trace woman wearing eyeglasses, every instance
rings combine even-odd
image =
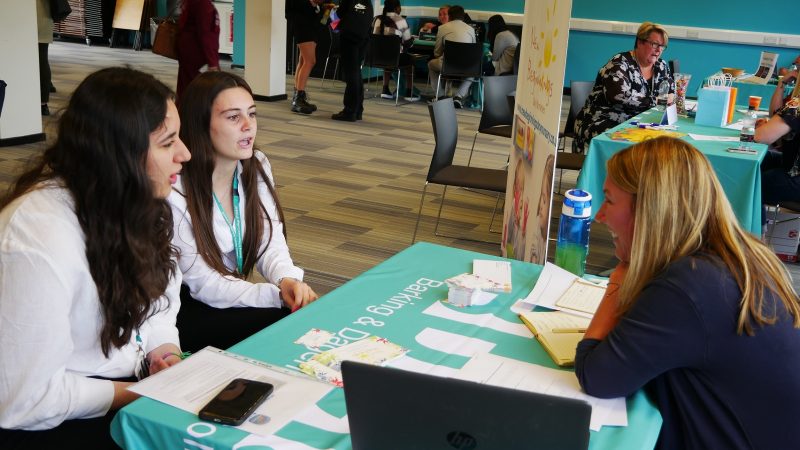
[[[661,58],[669,39],[667,31],[659,25],[651,22],[645,22],[640,25],[636,36],[634,49],[617,54],[599,70],[593,89],[581,111],[577,114],[574,127],[577,145],[582,149],[594,136],[627,120],[632,117],[655,106],[658,88],[663,80],[669,84],[669,93],[674,95],[675,85],[667,63]]]

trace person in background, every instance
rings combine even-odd
[[[127,389],[135,380],[180,362],[181,356],[175,319],[180,305],[179,295],[180,277],[171,245],[172,215],[165,200],[182,165],[191,156],[179,138],[180,122],[170,89],[152,76],[129,68],[107,68],[89,75],[75,90],[59,122],[56,140],[17,180],[0,205],[0,415],[0,448],[116,448],[108,432],[115,411],[138,397]]]
[[[182,100],[183,92],[191,81],[200,74],[200,69],[206,66],[209,71],[219,70],[219,42],[220,26],[218,13],[211,0],[182,0],[181,5],[181,12],[178,23],[179,28],[177,49],[179,66],[176,92],[178,104]]]
[[[413,37],[411,36],[408,24],[404,18],[400,15],[401,11],[400,0],[386,0],[384,3],[383,14],[376,17],[373,23],[372,33],[380,35],[396,35],[401,37],[401,43],[399,61],[400,67],[412,67],[411,71],[405,69],[406,89],[405,101],[417,101],[421,98],[413,95],[412,77],[413,61],[409,54],[405,51],[413,45]],[[389,88],[389,84],[392,74],[390,71],[383,70],[383,87],[381,97],[385,99],[393,99],[394,95]]]
[[[706,156],[683,140],[660,137],[621,150],[608,161],[604,201],[595,219],[607,226],[614,238],[615,254],[620,261],[609,282],[609,286],[577,350],[574,369],[585,393],[599,398],[628,397],[643,388],[659,408],[663,422],[656,449],[785,449],[797,447],[800,435],[796,420],[800,413],[800,303],[787,270],[770,249],[741,227]]]
[[[426,33],[437,34],[439,26],[446,24],[449,20],[448,12],[451,5],[442,5],[438,11],[438,22],[427,22],[420,28],[420,33]]]
[[[476,43],[476,38],[474,29],[463,21],[465,14],[463,7],[456,5],[449,7],[448,13],[449,21],[440,27],[436,39],[433,58],[428,63],[430,84],[435,91],[437,80],[441,72],[444,52],[444,44],[445,40],[464,43]],[[461,82],[456,94],[453,99],[456,108],[462,108],[462,99],[468,94],[472,81],[464,78]]]
[[[798,66],[800,66],[800,55],[799,55],[793,60],[792,65],[791,63],[789,67],[786,67],[780,68],[777,75],[784,77],[789,74],[792,70],[797,70]],[[786,84],[789,84],[788,80]]]
[[[520,42],[519,38],[512,32],[508,28],[502,16],[498,15],[492,15],[488,21],[488,41],[492,50],[492,59],[495,75],[500,75],[513,72],[513,64],[517,46]]]
[[[257,129],[256,108],[249,85],[240,76],[225,72],[209,72],[199,76],[187,88],[185,101],[179,106],[182,120],[181,138],[193,152],[193,159],[187,164],[168,199],[174,215],[173,245],[179,249],[179,267],[183,274],[182,303],[177,322],[184,348],[193,352],[211,344],[219,348],[227,348],[286,316],[291,309],[303,307],[318,297],[303,281],[303,270],[293,264],[285,238],[283,213],[275,190],[271,166],[266,156],[254,148]],[[268,282],[249,282],[255,268]]]
[[[286,18],[290,23],[294,40],[299,52],[299,58],[294,77],[294,92],[291,105],[291,112],[308,115],[317,110],[316,105],[310,103],[306,90],[307,82],[311,72],[316,63],[316,49],[319,33],[322,27],[320,22],[324,12],[320,7],[324,0],[286,0],[285,6]]]
[[[771,112],[776,104],[783,105],[776,108],[773,115],[767,120],[759,119],[756,124],[754,141],[770,145],[769,153],[761,163],[761,195],[763,203],[773,205],[788,201],[800,201],[800,153],[800,83],[797,84],[788,98],[782,100],[784,89],[784,81],[793,77],[797,78],[797,71],[792,71],[780,81],[777,85],[770,104]],[[767,223],[766,211],[762,209],[762,225]]]
[[[617,54],[605,65],[600,69],[591,92],[583,109],[576,115],[574,128],[576,144],[581,150],[596,135],[625,121],[634,116],[647,110],[656,105],[656,97],[660,85],[664,82],[669,83],[669,93],[674,95],[675,85],[667,63],[661,57],[668,44],[669,37],[667,32],[662,26],[649,22],[644,22],[640,26],[636,35],[634,49]]]
[[[48,104],[52,86],[52,77],[48,54],[49,44],[53,42],[53,20],[51,16],[49,0],[36,0],[38,40],[38,53],[40,86],[41,116],[49,116],[50,112]]]
[[[338,28],[340,33],[342,74],[346,85],[343,97],[343,110],[330,116],[334,120],[354,122],[362,119],[363,111],[364,90],[361,67],[364,60],[369,36],[374,15],[371,0],[341,0],[337,11],[340,21]]]

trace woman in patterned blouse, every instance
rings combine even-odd
[[[660,25],[645,21],[639,28],[636,37],[634,49],[617,54],[604,66],[599,70],[593,89],[581,111],[577,114],[574,129],[578,147],[583,149],[586,143],[598,134],[621,123],[638,114],[654,106],[658,89],[663,80],[668,82],[670,94],[674,93],[674,83],[667,64],[661,57],[669,41],[668,32]]]

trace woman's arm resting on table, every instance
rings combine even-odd
[[[791,130],[788,124],[778,115],[775,115],[765,122],[762,122],[756,126],[754,140],[759,143],[772,144]]]

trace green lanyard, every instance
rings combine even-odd
[[[234,172],[232,184],[233,205],[234,215],[233,224],[229,219],[226,214],[223,207],[214,192],[213,196],[216,204],[229,228],[232,238],[235,250],[238,272],[243,274],[242,232],[241,220],[239,206],[239,201],[237,168]]]

